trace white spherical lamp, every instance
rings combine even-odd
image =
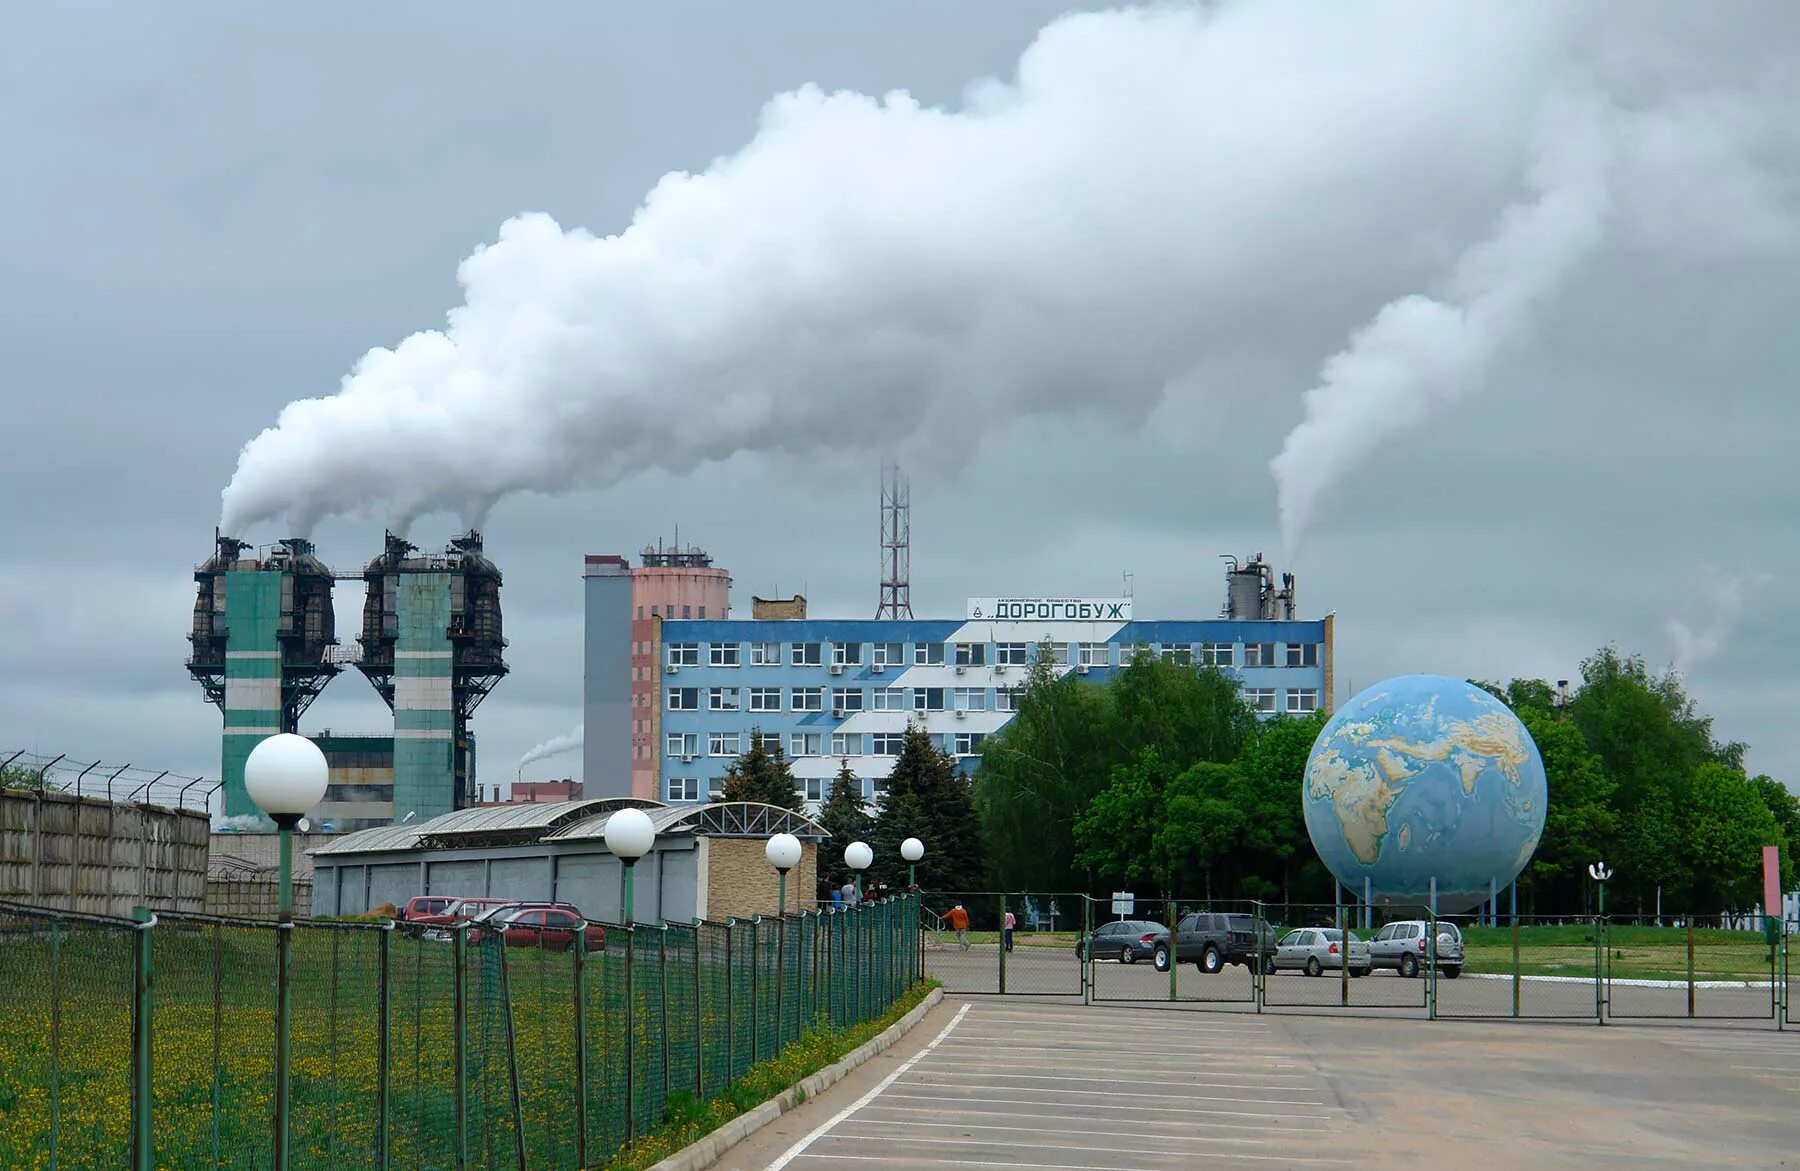
[[[795,835],[787,833],[778,833],[769,839],[765,848],[765,858],[778,871],[786,872],[799,864],[802,854],[802,845]]]
[[[873,851],[867,844],[860,841],[854,841],[845,849],[844,858],[847,865],[854,871],[860,872],[866,869],[873,863]]]
[[[655,829],[648,815],[640,809],[629,807],[615,811],[609,816],[604,827],[604,839],[609,851],[626,863],[633,863],[648,853],[654,847]]]
[[[323,801],[327,788],[330,769],[322,751],[310,739],[291,733],[281,733],[264,739],[254,747],[245,762],[244,774],[246,790],[252,801],[282,828],[292,829],[302,816]]]
[[[900,850],[902,858],[909,863],[915,863],[923,858],[925,851],[923,843],[917,837],[907,837],[901,845]]]

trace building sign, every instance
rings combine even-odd
[[[966,616],[970,619],[1005,620],[1042,620],[1108,622],[1127,622],[1132,620],[1132,598],[969,598]]]

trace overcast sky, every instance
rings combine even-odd
[[[464,298],[457,266],[513,216],[534,211],[602,237],[623,232],[662,175],[705,170],[756,139],[765,102],[809,84],[961,111],[981,78],[1013,80],[1032,40],[1067,4],[538,4],[523,16],[482,5],[390,4],[333,12],[190,5],[30,6],[13,13],[0,55],[0,350],[7,362],[0,404],[0,746],[216,775],[220,718],[182,668],[194,583],[241,449],[294,400],[333,394],[366,351],[438,327]],[[1790,6],[1665,9],[1616,6],[1589,62],[1616,108],[1653,111],[1675,89],[1690,96],[1620,153],[1667,168],[1610,193],[1595,225],[1454,392],[1383,407],[1413,422],[1378,440],[1324,490],[1293,564],[1305,616],[1337,613],[1339,699],[1392,673],[1576,678],[1580,659],[1607,642],[1664,666],[1676,661],[1722,737],[1748,741],[1750,767],[1800,782],[1795,439],[1800,439],[1799,104],[1772,59],[1800,33]],[[1084,406],[980,395],[985,354],[904,448],[913,471],[913,602],[919,616],[959,617],[968,595],[1115,594],[1133,574],[1139,617],[1211,617],[1222,599],[1221,554],[1283,553],[1271,460],[1303,417],[1324,365],[1397,298],[1462,296],[1469,256],[1532,197],[1535,97],[1573,74],[1531,71],[1536,42],[1430,71],[1402,58],[1358,60],[1355,40],[1274,7],[1235,52],[1245,99],[1214,93],[1198,114],[1237,154],[1180,176],[1205,216],[1154,248],[1213,257],[1244,296],[1193,302],[1181,370],[1071,343]],[[579,720],[582,553],[633,552],[678,527],[732,572],[738,613],[753,594],[807,592],[815,615],[868,616],[878,596],[877,455],[828,436],[606,473],[603,486],[505,495],[486,518],[487,551],[502,566],[511,673],[477,714],[482,779],[509,780],[519,754]],[[1359,77],[1365,109],[1421,110],[1417,130],[1304,121],[1320,77]],[[362,678],[346,673],[313,708],[301,730],[386,731],[389,715]],[[380,506],[316,525],[322,557],[355,568],[380,551]],[[1096,198],[1160,225],[1169,195],[1098,176]],[[972,162],[969,195],[1025,210],[1056,201],[1041,187],[986,191],[993,169]],[[1162,326],[1202,293],[1146,270]],[[1272,142],[1308,164],[1256,189],[1255,162]],[[1468,147],[1409,155],[1451,108]],[[460,517],[433,511],[412,521],[412,540],[441,547]],[[1076,28],[1041,64],[1081,73],[1086,32]],[[338,589],[339,629],[353,633],[362,602],[360,585]],[[842,368],[795,360],[796,395]],[[601,426],[583,439],[597,468],[618,462]],[[1461,96],[1433,92],[1464,73],[1483,80]],[[579,769],[573,755],[532,767],[540,777]],[[1100,55],[1101,87],[1134,65]],[[1254,201],[1258,231],[1223,217]],[[660,401],[640,387],[635,410],[654,415]],[[777,386],[786,366],[744,375]]]

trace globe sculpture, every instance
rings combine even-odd
[[[1307,762],[1303,803],[1309,836],[1328,869],[1359,899],[1367,888],[1375,904],[1425,906],[1435,878],[1438,910],[1448,914],[1471,908],[1511,882],[1531,859],[1542,833],[1547,802],[1546,776],[1538,748],[1516,716],[1493,695],[1462,680],[1428,675],[1396,677],[1362,691],[1334,715],[1315,742]]]

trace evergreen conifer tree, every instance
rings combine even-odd
[[[854,841],[868,839],[872,818],[869,808],[862,795],[862,781],[856,777],[845,758],[833,782],[828,798],[822,805],[817,819],[829,834],[828,840],[820,843],[817,869],[822,899],[829,899],[829,891],[845,882],[850,876],[844,861],[844,851]]]
[[[713,800],[721,802],[753,801],[775,805],[798,812],[803,809],[803,800],[778,737],[764,737],[759,730],[752,730],[749,747],[727,769],[722,790]]]
[[[927,853],[917,867],[917,881],[924,891],[965,892],[981,889],[985,868],[970,782],[957,773],[954,759],[936,746],[924,728],[910,725],[889,779],[888,791],[870,838],[875,855],[870,877],[895,889],[905,888],[908,870],[899,848],[906,837],[919,837]]]

